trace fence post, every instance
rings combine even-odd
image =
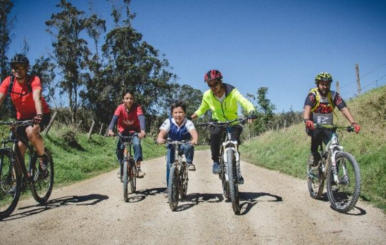
[[[91,127],[88,134],[88,139],[90,139],[93,129],[95,125],[95,121],[93,119]]]
[[[358,91],[358,95],[362,94],[361,93],[361,86],[359,72],[359,64],[357,64],[355,65],[356,75],[357,83]]]
[[[80,120],[77,125],[76,127],[76,131],[78,131],[82,122],[82,120]]]
[[[104,125],[102,122],[101,127],[99,133],[99,135],[102,135],[102,132]]]
[[[45,128],[43,132],[45,136],[46,135],[47,135],[49,130],[50,130],[51,127],[56,117],[57,113],[57,111],[55,111],[55,112],[46,128]]]

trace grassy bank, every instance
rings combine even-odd
[[[346,102],[352,113],[356,121],[360,124],[362,128],[359,134],[344,132],[339,133],[341,143],[344,147],[344,150],[351,153],[356,159],[360,166],[362,182],[361,199],[372,203],[386,212],[386,102],[386,87],[382,87],[377,89],[373,90],[354,99]],[[305,133],[304,124],[299,124],[280,131],[270,131],[251,140],[242,145],[241,150],[244,158],[255,164],[269,169],[273,169],[299,178],[306,179],[305,168],[310,146],[310,139]],[[338,110],[335,122],[339,125],[349,125],[347,121]]]

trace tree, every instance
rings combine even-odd
[[[42,56],[35,60],[35,64],[32,67],[31,75],[32,74],[37,76],[40,78],[42,85],[42,91],[45,96],[44,95],[46,101],[55,103],[56,102],[52,99],[54,98],[55,89],[53,85],[53,82],[56,76],[54,71],[56,67],[56,65],[52,62],[50,58],[46,58]]]
[[[16,19],[9,16],[12,9],[14,5],[12,1],[10,0],[1,0],[0,3],[0,58],[0,63],[1,81],[3,81],[9,73],[9,68],[7,55],[6,54],[8,50],[9,46],[11,42],[10,36],[10,32],[12,25],[15,20]]]
[[[137,102],[142,105],[147,115],[152,114],[157,114],[159,107],[159,103],[170,96],[170,92],[172,88],[171,82],[176,79],[175,75],[168,71],[169,65],[168,60],[160,58],[159,51],[148,43],[142,40],[142,34],[136,31],[130,22],[135,18],[135,14],[131,13],[129,0],[124,0],[124,5],[120,8],[114,5],[112,11],[115,27],[107,33],[105,42],[102,48],[104,55],[109,61],[104,71],[104,78],[105,82],[97,86],[99,96],[97,102],[103,102],[102,106],[105,108],[115,108],[122,100],[121,92],[125,89],[129,89],[134,91]]]
[[[89,75],[85,69],[87,68],[87,60],[91,53],[88,47],[88,42],[80,36],[85,32],[90,33],[90,30],[95,26],[101,24],[92,17],[90,18],[84,17],[84,12],[79,10],[70,3],[65,0],[61,0],[57,7],[62,8],[62,12],[52,15],[50,20],[46,21],[47,30],[55,39],[53,43],[54,54],[58,67],[62,72],[62,79],[59,83],[60,90],[60,94],[67,93],[71,115],[71,120],[73,124],[75,124],[77,111],[81,105],[79,101],[79,95],[85,82]]]

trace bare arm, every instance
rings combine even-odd
[[[161,143],[160,144],[165,142],[166,137],[167,133],[165,130],[161,129],[158,135],[157,139],[157,143]]]
[[[350,123],[351,124],[353,124],[355,121],[351,113],[347,107],[345,107],[341,109],[342,114],[343,114]]]
[[[311,117],[311,106],[306,105],[304,108],[303,117],[303,119],[308,120],[308,119],[311,120],[313,119],[309,117]]]
[[[35,105],[37,115],[38,114],[43,114],[41,98],[41,90],[39,89],[37,89],[33,91],[33,98]]]
[[[189,133],[191,134],[192,138],[191,142],[194,146],[195,145],[198,143],[198,134],[196,130],[197,129],[192,129]]]
[[[1,93],[0,94],[0,106],[1,106],[3,102],[6,97],[5,94]]]

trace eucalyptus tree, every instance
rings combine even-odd
[[[136,99],[148,114],[156,114],[158,108],[158,103],[170,95],[171,88],[171,84],[177,77],[169,71],[169,64],[167,60],[159,55],[159,51],[147,42],[142,40],[143,35],[133,28],[132,21],[135,17],[135,14],[131,13],[129,0],[124,0],[121,9],[113,4],[112,14],[115,27],[107,33],[105,43],[101,48],[108,60],[105,74],[108,84],[104,89],[110,92],[103,94],[111,99],[110,103],[115,106],[121,102],[121,92],[125,89],[132,89],[136,94]]]
[[[68,96],[68,100],[71,116],[72,123],[76,123],[76,116],[78,108],[81,106],[81,102],[79,98],[80,93],[84,87],[85,82],[89,76],[88,65],[88,60],[91,54],[87,40],[83,38],[90,34],[90,29],[99,28],[100,23],[93,17],[87,17],[84,11],[80,11],[70,3],[65,0],[61,0],[56,6],[62,9],[62,11],[58,13],[52,14],[50,20],[46,21],[47,30],[54,38],[52,45],[54,49],[54,55],[58,67],[61,72],[61,80],[59,81],[60,93],[62,94],[66,93]]]
[[[15,17],[10,17],[10,14],[13,7],[14,6],[13,1],[9,0],[1,0],[0,3],[0,73],[1,77],[0,78],[2,82],[9,73],[9,68],[7,54],[8,49],[11,42],[11,30]]]

